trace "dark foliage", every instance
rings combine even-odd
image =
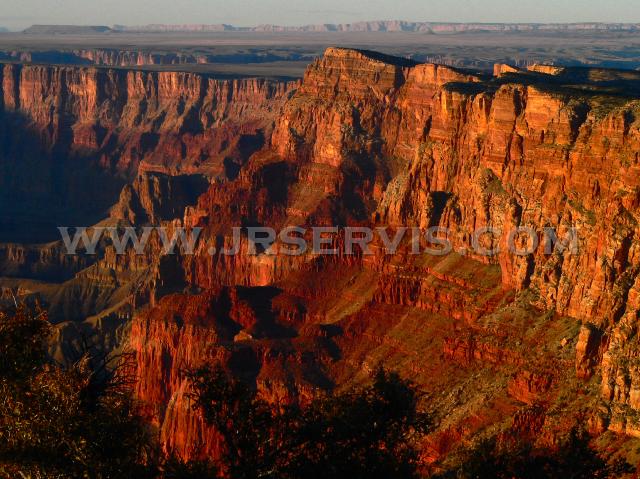
[[[261,400],[248,384],[233,377],[220,367],[199,369],[190,373],[194,406],[215,429],[223,445],[220,458],[214,462],[184,462],[175,458],[160,460],[157,445],[129,392],[128,376],[111,363],[122,363],[86,347],[70,365],[64,367],[50,363],[47,356],[47,341],[51,333],[45,312],[20,307],[13,313],[0,312],[0,478],[124,478],[203,479],[225,477],[236,479],[392,478],[397,479],[418,477],[418,444],[430,425],[428,417],[418,409],[419,396],[414,385],[395,374],[379,370],[369,385],[320,397],[303,406],[294,405],[274,406]],[[528,443],[488,440],[463,453],[456,466],[438,477],[449,479],[615,478],[630,470],[625,462],[609,464],[590,447],[588,434],[575,429],[554,449],[539,449]]]
[[[50,329],[45,312],[39,310],[34,313],[20,306],[14,314],[0,312],[0,346],[2,354],[0,362],[0,477],[65,478],[144,478],[150,475],[151,436],[135,405],[118,377],[118,373],[87,353],[70,367],[63,368],[47,361],[46,347]]]
[[[518,443],[508,442],[500,444],[494,439],[486,440],[465,452],[460,464],[453,470],[438,477],[442,478],[471,479],[553,479],[557,478],[568,479],[592,479],[619,478],[623,473],[631,472],[630,466],[622,460],[609,464],[590,447],[590,438],[587,433],[579,429],[573,429],[557,448],[549,449],[540,449],[527,442]]]
[[[291,406],[272,407],[260,400],[249,386],[232,378],[221,368],[197,370],[191,374],[195,403],[206,419],[222,436],[225,447],[224,455],[217,464],[219,469],[233,478],[326,478],[330,477],[369,478],[411,478],[417,475],[417,440],[428,430],[429,422],[425,414],[417,412],[418,395],[412,384],[382,370],[377,373],[371,385],[320,398],[303,407]]]

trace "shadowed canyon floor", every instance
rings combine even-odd
[[[95,331],[103,348],[133,351],[136,359],[136,396],[144,402],[166,450],[187,459],[216,456],[219,445],[199,415],[192,410],[184,370],[219,362],[253,384],[269,402],[305,402],[322,391],[360,383],[381,364],[415,381],[424,393],[424,405],[436,419],[436,430],[424,440],[422,462],[434,470],[447,464],[456,448],[483,437],[519,435],[550,446],[575,424],[586,425],[603,453],[638,464],[640,425],[638,318],[640,291],[640,72],[594,68],[496,65],[492,75],[353,49],[330,48],[307,68],[301,81],[266,79],[221,79],[202,74],[69,66],[5,65],[2,71],[2,116],[0,120],[1,222],[5,224],[0,252],[2,301],[12,301],[14,295],[46,303],[60,334],[51,351],[60,358],[66,346]],[[238,255],[209,254],[211,246],[230,245],[233,226],[274,226],[441,226],[450,229],[454,252],[445,256],[411,255],[408,241],[393,256],[376,240],[371,255],[251,254],[245,235]],[[140,254],[117,255],[109,240],[102,241],[95,256],[67,256],[52,227],[61,223],[202,228],[205,234],[194,255],[164,255],[155,240]],[[474,229],[530,227],[540,235],[548,226],[563,234],[573,227],[578,230],[579,252],[538,250],[519,257],[505,250],[492,258],[471,253]]]

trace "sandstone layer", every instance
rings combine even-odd
[[[154,242],[144,255],[116,256],[107,243],[93,266],[76,276],[120,285],[110,290],[132,319],[129,345],[137,359],[136,394],[147,405],[166,450],[184,458],[212,457],[220,450],[216,436],[191,409],[183,369],[218,362],[249,381],[270,402],[304,401],[321,391],[363,381],[381,364],[419,383],[436,420],[436,430],[424,440],[423,462],[436,468],[456,447],[482,435],[527,434],[548,445],[575,423],[585,424],[606,443],[608,430],[626,440],[640,432],[640,375],[638,371],[637,317],[640,282],[639,244],[640,194],[640,76],[635,72],[539,67],[527,71],[498,65],[492,78],[436,64],[424,64],[371,52],[332,48],[311,65],[293,94],[288,87],[249,79],[253,95],[233,81],[223,84],[192,75],[128,72],[122,82],[108,82],[122,116],[116,121],[108,108],[100,111],[105,125],[118,124],[128,139],[153,121],[158,135],[147,150],[118,138],[118,159],[106,163],[112,171],[136,171],[111,213],[110,221],[141,226],[152,223],[205,230],[195,255],[163,256]],[[325,256],[309,251],[301,255],[253,253],[246,235],[240,239],[240,255],[226,256],[219,251],[233,242],[232,227],[245,226],[380,226],[393,232],[404,226],[449,228],[453,252],[445,256],[412,255],[410,241],[403,241],[394,255],[378,239],[372,243],[370,252]],[[80,118],[73,144],[99,150],[106,137],[90,133],[104,91],[85,78],[111,75],[108,70],[65,69],[64,96],[76,91],[72,118]],[[21,108],[55,140],[63,123],[35,85],[14,96],[17,74],[10,75],[4,74],[5,109]],[[234,118],[265,135],[262,144],[224,162],[217,142]],[[531,230],[539,247],[519,255],[508,251],[508,233],[516,227]],[[561,239],[575,228],[579,249],[549,249],[545,228],[552,228]],[[184,173],[216,177],[197,198],[186,194]],[[473,239],[478,228],[494,228],[502,233],[482,241],[484,249],[502,248],[495,256],[481,255]],[[518,251],[526,250],[527,238],[514,237]],[[343,252],[345,238],[337,234],[333,243]],[[265,107],[274,127],[263,126]],[[25,254],[14,249],[11,258]]]
[[[254,351],[275,338],[253,335],[251,315],[273,320],[290,335],[276,339],[293,353],[275,353],[280,365],[274,369],[270,356],[254,355],[253,377],[270,377],[267,398],[279,389],[290,402],[317,388],[335,387],[361,380],[380,363],[399,370],[429,390],[441,420],[438,429],[425,443],[425,462],[438,463],[458,443],[486,430],[532,430],[540,441],[548,441],[574,421],[588,421],[592,430],[636,433],[635,335],[638,231],[640,133],[634,74],[598,71],[534,69],[530,72],[499,68],[497,77],[488,78],[438,65],[419,64],[366,51],[331,49],[308,69],[302,84],[278,116],[269,147],[253,156],[234,181],[212,185],[195,208],[186,209],[183,224],[203,227],[218,246],[229,244],[232,225],[316,225],[440,226],[449,228],[455,252],[443,259],[409,255],[406,243],[391,257],[376,243],[373,256],[249,255],[245,242],[238,256],[209,255],[211,242],[181,261],[186,283],[206,292],[238,283],[248,288],[275,287],[272,298],[256,313],[226,314],[238,330],[233,339],[211,339],[229,355],[239,342]],[[508,231],[523,226],[535,231],[541,245],[533,253],[517,256],[506,251],[506,233],[485,246],[502,246],[502,253],[489,257],[474,253],[473,232],[484,226]],[[198,425],[176,415],[183,392],[179,385],[164,391],[164,403],[173,404],[157,416],[163,432],[183,423],[179,438],[203,434]],[[157,327],[170,328],[182,319],[166,319],[151,327],[162,304],[140,314],[132,341],[142,359],[151,353],[137,335]],[[560,237],[576,227],[579,243],[577,255],[567,250],[545,254],[544,228],[554,228]],[[337,356],[300,348],[320,335]],[[197,453],[188,439],[167,443],[168,448],[189,457]],[[141,397],[156,402],[156,389],[167,380],[146,381]],[[312,373],[291,376],[290,368],[306,367],[313,357]],[[280,303],[295,304],[297,312],[281,316]],[[204,345],[193,346],[188,354],[192,362]],[[594,94],[574,85],[580,81],[593,86]],[[619,90],[602,94],[598,87],[606,84]],[[166,358],[177,355],[167,346]],[[200,335],[184,330],[194,340]]]
[[[203,174],[211,178],[233,176],[252,153],[267,143],[275,115],[295,83],[276,82],[262,79],[219,80],[195,74],[133,71],[90,68],[13,65],[4,65],[1,72],[0,169],[0,189],[2,197],[0,219],[5,231],[18,229],[14,224],[18,219],[35,230],[48,230],[39,239],[37,234],[19,241],[37,242],[57,236],[56,225],[90,225],[107,216],[107,210],[117,199],[120,189],[140,172],[153,171],[174,174]]]

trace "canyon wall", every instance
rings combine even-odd
[[[495,259],[502,268],[504,288],[520,289],[530,285],[538,289],[544,306],[573,317],[586,318],[598,325],[611,325],[629,310],[622,298],[626,298],[637,277],[636,223],[640,186],[640,128],[637,102],[577,94],[547,75],[517,75],[488,82],[443,66],[390,64],[382,58],[349,51],[329,50],[323,59],[310,68],[298,93],[287,105],[277,123],[272,142],[274,151],[293,162],[305,158],[311,169],[322,168],[326,182],[336,177],[334,184],[325,184],[325,195],[345,199],[341,184],[348,162],[366,162],[362,169],[383,170],[376,162],[388,167],[394,160],[399,164],[386,180],[379,171],[360,181],[363,202],[371,196],[378,204],[371,221],[382,224],[427,226],[436,224],[453,229],[454,248],[472,251],[471,236],[475,229],[489,226],[498,228],[531,227],[542,238],[542,227],[554,227],[560,235],[569,225],[578,228],[580,255],[499,255]],[[507,238],[496,238],[505,251]]]
[[[400,371],[430,391],[439,427],[425,442],[425,462],[437,463],[457,444],[485,430],[533,431],[538,439],[549,442],[574,422],[588,423],[593,432],[614,431],[637,435],[636,335],[640,188],[640,129],[635,75],[601,71],[497,68],[498,77],[484,77],[442,66],[414,62],[364,51],[331,49],[309,67],[302,84],[277,117],[269,147],[253,155],[235,180],[212,185],[194,207],[186,209],[182,224],[203,227],[210,239],[194,256],[180,259],[186,283],[204,292],[239,284],[247,288],[276,288],[257,310],[224,313],[221,320],[235,324],[234,340],[213,338],[216,348],[232,352],[238,342],[253,350],[275,339],[254,334],[252,317],[268,319],[288,332],[276,340],[291,353],[278,355],[281,366],[275,369],[268,357],[257,355],[252,374],[269,379],[291,401],[307,390],[337,387],[362,380],[380,364]],[[226,257],[210,249],[231,244],[231,227],[250,224],[278,227],[344,225],[448,227],[455,252],[442,258],[408,254],[412,246],[403,241],[396,255],[387,255],[379,240],[372,244],[373,255],[249,255],[245,237],[239,255]],[[143,364],[159,360],[144,359],[138,372],[145,385],[139,396],[153,403],[163,387],[163,403],[172,405],[155,416],[163,431],[183,423],[178,440],[165,445],[187,458],[200,455],[186,437],[203,437],[202,428],[175,412],[189,410],[181,383],[144,379],[155,373]],[[152,357],[150,330],[180,327],[182,314],[162,317],[162,302],[135,317],[132,344],[140,358]],[[520,255],[507,252],[508,232],[517,227],[531,228],[540,247]],[[554,228],[561,240],[575,227],[579,250],[552,248],[543,228]],[[483,226],[502,230],[502,234],[481,238],[484,249],[501,248],[494,256],[479,255],[472,233]],[[192,364],[213,360],[200,354],[203,344],[180,353],[167,343],[164,362],[187,353]],[[304,367],[306,372],[290,383],[280,368]],[[332,355],[300,346],[320,337]],[[193,344],[201,334],[185,329],[180,344]],[[513,241],[521,252],[529,241],[519,236]]]
[[[130,71],[88,68],[5,65],[2,72],[3,113],[24,116],[29,125],[41,135],[45,147],[67,146],[71,152],[85,150],[106,154],[110,145],[117,150],[121,159],[101,158],[105,165],[120,170],[134,169],[142,163],[151,168],[185,171],[208,166],[213,170],[220,165],[202,165],[207,159],[211,164],[225,154],[233,155],[233,147],[224,135],[234,128],[248,136],[257,135],[269,122],[295,83],[282,83],[258,79],[218,80],[190,73]]]
[[[420,65],[408,68],[402,63],[389,64],[384,58],[351,51],[329,50],[324,59],[311,66],[296,97],[289,103],[274,132],[273,148],[285,158],[308,158],[312,166],[344,171],[344,165],[357,158],[397,159],[403,165],[386,185],[370,186],[361,199],[373,197],[378,205],[372,219],[376,223],[397,225],[444,226],[451,229],[455,251],[472,251],[473,231],[484,226],[508,230],[517,227],[531,227],[543,247],[548,243],[541,230],[551,226],[562,237],[571,226],[577,229],[578,254],[557,251],[544,255],[542,246],[529,255],[500,254],[488,261],[501,267],[503,288],[533,291],[538,307],[581,320],[584,324],[577,360],[578,366],[601,364],[601,396],[612,418],[611,429],[637,431],[635,354],[637,325],[638,252],[638,221],[640,193],[640,111],[637,96],[588,94],[571,87],[572,72],[534,68],[531,73],[522,73],[482,82],[466,74],[436,65]],[[634,87],[611,73],[592,72],[592,81],[618,85],[621,90]],[[341,196],[340,179],[345,178],[339,172],[336,186],[324,185],[332,195]],[[494,242],[506,250],[506,234]],[[573,75],[585,75],[578,69]]]
[[[174,52],[156,51],[148,49],[144,50],[129,50],[105,48],[81,49],[69,49],[62,48],[53,50],[28,50],[8,49],[0,52],[0,61],[11,61],[25,63],[41,63],[119,67],[167,66],[208,64],[217,63],[259,63],[283,61],[313,61],[313,55],[292,52],[284,54],[266,52],[257,52],[213,53],[180,51]]]
[[[144,255],[117,256],[107,244],[92,266],[60,259],[59,247],[0,247],[0,263],[16,274],[33,274],[27,258],[38,256],[46,273],[61,268],[76,276],[53,296],[57,315],[64,317],[73,294],[83,297],[94,322],[131,319],[129,344],[137,359],[136,392],[159,431],[164,449],[185,458],[212,457],[219,451],[219,441],[192,409],[184,370],[217,361],[251,383],[271,403],[305,401],[322,391],[364,381],[379,364],[398,371],[428,392],[437,428],[425,440],[424,463],[438,464],[455,446],[487,431],[510,433],[525,430],[550,443],[575,422],[587,423],[594,434],[606,431],[638,435],[640,414],[637,334],[640,189],[640,109],[637,73],[599,70],[532,68],[530,72],[498,66],[494,77],[367,52],[332,48],[309,67],[301,84],[252,79],[222,81],[194,74],[8,65],[2,69],[1,187],[12,195],[0,211],[14,221],[16,199],[30,194],[41,199],[40,210],[24,200],[22,208],[34,224],[52,216],[51,195],[63,190],[60,211],[79,201],[100,218],[119,224],[202,227],[204,238],[194,256],[164,256],[154,241]],[[412,241],[404,240],[392,256],[378,238],[371,245],[371,254],[324,256],[310,250],[301,255],[254,253],[246,236],[240,237],[240,254],[228,257],[219,251],[233,243],[233,226],[386,226],[393,232],[404,226],[449,228],[454,252],[445,256],[411,255]],[[517,256],[506,249],[510,229],[529,227],[540,246]],[[548,247],[544,228],[553,228],[562,239],[575,227],[579,251]],[[479,254],[473,231],[491,226],[503,233],[476,239],[485,249],[502,248],[495,256]],[[522,251],[529,241],[519,235],[513,242]],[[342,250],[345,239],[339,235],[332,241]],[[104,199],[86,201],[87,191]]]
[[[1,74],[0,169],[0,188],[3,198],[0,214],[5,231],[20,229],[16,221],[29,224],[32,230],[47,229],[48,235],[25,240],[32,242],[56,238],[55,226],[73,224],[90,225],[107,216],[107,209],[115,202],[122,187],[140,172],[153,171],[171,174],[202,174],[208,177],[232,177],[251,154],[268,142],[274,117],[295,84],[258,79],[219,80],[191,73],[161,73],[91,68],[15,65],[3,65]]]

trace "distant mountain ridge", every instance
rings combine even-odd
[[[129,33],[159,33],[182,32],[202,33],[213,32],[270,32],[279,33],[294,32],[409,32],[435,34],[478,32],[501,32],[508,33],[531,32],[580,32],[609,31],[636,32],[640,31],[640,23],[465,23],[427,22],[414,22],[395,20],[388,21],[366,21],[343,24],[315,24],[300,26],[283,26],[268,24],[249,27],[241,27],[228,24],[154,24],[133,26],[115,25],[111,28],[106,26],[34,25],[23,31],[28,34],[78,34],[124,32]]]
[[[106,26],[62,25],[32,25],[32,26],[24,30],[23,33],[28,34],[38,34],[42,35],[59,34],[85,34],[108,33],[113,31],[110,27]]]
[[[300,26],[281,26],[268,24],[251,27],[239,27],[227,24],[218,24],[166,25],[158,24],[139,26],[130,26],[116,25],[112,28],[117,31],[132,32],[279,32],[407,32],[430,33],[454,33],[487,31],[500,32],[568,31],[640,31],[640,23],[555,23],[551,24],[533,23],[456,23],[434,22],[414,22],[394,20],[395,21],[366,21],[344,24],[316,24]]]

